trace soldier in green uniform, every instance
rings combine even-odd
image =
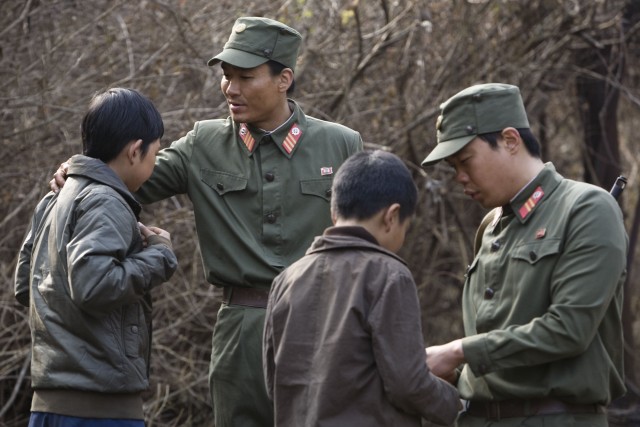
[[[465,337],[446,344],[427,348],[427,360],[433,372],[456,383],[461,396],[468,404],[457,420],[458,426],[607,426],[606,405],[625,393],[623,366],[623,344],[621,320],[622,294],[628,243],[621,212],[613,197],[599,187],[563,178],[550,163],[542,163],[539,145],[532,133],[518,87],[502,84],[482,84],[465,89],[442,104],[437,126],[438,144],[422,163],[425,167],[444,159],[455,169],[455,180],[464,187],[464,193],[486,208],[495,208],[488,215],[487,227],[481,230],[479,251],[466,273],[462,302]]]
[[[225,48],[207,63],[211,66],[220,64],[223,73],[221,88],[229,106],[230,118],[201,121],[185,136],[158,153],[153,175],[135,195],[143,203],[149,203],[180,194],[188,194],[193,204],[198,238],[208,282],[223,289],[224,298],[213,332],[210,372],[210,389],[216,427],[273,425],[273,406],[266,393],[262,367],[262,335],[269,288],[274,277],[287,266],[303,256],[315,236],[331,225],[330,200],[333,174],[349,156],[362,149],[363,143],[359,133],[341,125],[306,116],[298,104],[286,96],[294,86],[294,73],[301,37],[297,31],[277,21],[255,17],[244,17],[236,20]]]

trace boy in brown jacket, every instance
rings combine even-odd
[[[416,207],[417,191],[409,171],[397,156],[382,151],[356,153],[341,166],[333,181],[331,210],[334,224],[315,240],[304,257],[277,276],[272,286],[267,309],[263,345],[263,361],[268,395],[274,400],[276,426],[333,426],[356,425],[379,426],[421,426],[421,417],[438,424],[450,424],[455,420],[460,403],[456,389],[430,373],[425,359],[420,317],[420,307],[415,283],[405,262],[395,254],[401,248]]]

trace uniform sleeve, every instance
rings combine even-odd
[[[392,273],[388,279],[383,295],[372,306],[370,320],[374,357],[383,382],[386,394],[393,405],[408,413],[417,414],[430,421],[440,424],[451,425],[457,416],[459,397],[456,389],[449,384],[433,375],[428,369],[421,330],[420,308],[415,284],[410,275]]]
[[[189,169],[194,142],[199,124],[196,123],[193,130],[180,139],[174,142],[168,147],[161,150],[156,157],[155,166],[152,175],[141,187],[135,194],[137,200],[142,204],[146,204],[165,199],[178,194],[182,194],[187,193],[189,173]]]
[[[579,355],[586,351],[592,342],[604,316],[622,286],[626,266],[627,238],[620,211],[613,198],[601,191],[590,191],[582,194],[568,214],[568,225],[562,248],[550,277],[550,283],[539,283],[550,289],[551,300],[547,312],[525,324],[514,325],[463,339],[463,348],[466,360],[474,374],[480,375],[507,368],[542,364]]]
[[[29,230],[24,240],[18,255],[18,260],[15,273],[14,287],[15,297],[20,304],[28,307],[30,298],[29,294],[30,290],[30,270],[33,246],[36,232],[44,216],[47,207],[50,201],[56,197],[55,193],[49,192],[38,204],[33,214]]]
[[[364,144],[361,136],[359,132],[354,131],[355,135],[352,151],[349,154],[349,156],[363,150],[364,148]]]
[[[78,215],[73,235],[66,247],[67,253],[67,268],[71,299],[81,308],[93,315],[104,315],[124,305],[136,302],[150,289],[168,280],[177,268],[177,260],[171,249],[163,244],[151,245],[140,252],[131,254],[128,253],[137,228],[130,212],[118,198],[108,195],[99,197],[90,195],[84,198],[77,209]]]

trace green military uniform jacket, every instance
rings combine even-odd
[[[494,401],[512,398],[529,398],[552,397],[571,403],[590,404],[607,404],[625,392],[623,377],[622,294],[628,243],[621,212],[613,197],[598,187],[565,179],[557,173],[552,164],[546,164],[541,173],[520,192],[484,232],[481,249],[468,270],[463,295],[463,313],[465,333],[463,348],[467,362],[459,378],[458,388],[463,398],[474,401]]]
[[[199,121],[189,133],[158,154],[153,175],[135,195],[144,204],[179,194],[187,194],[194,205],[195,219],[207,280],[213,284],[227,286],[269,287],[273,278],[285,267],[303,256],[315,236],[331,225],[330,212],[330,193],[333,176],[342,162],[352,154],[362,149],[362,140],[359,133],[341,125],[306,116],[295,102],[289,100],[293,115],[285,124],[268,136],[265,132],[228,119]]]

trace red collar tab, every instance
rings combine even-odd
[[[299,139],[302,134],[302,130],[299,127],[297,123],[294,123],[290,129],[283,143],[283,147],[287,153],[287,154],[291,154]]]
[[[250,152],[252,152],[255,145],[255,140],[251,134],[246,124],[244,123],[243,122],[240,126],[239,133],[240,138],[241,138],[249,151]]]
[[[541,186],[538,186],[524,204],[519,208],[518,212],[522,220],[526,218],[526,217],[542,198],[544,196],[544,192]]]

